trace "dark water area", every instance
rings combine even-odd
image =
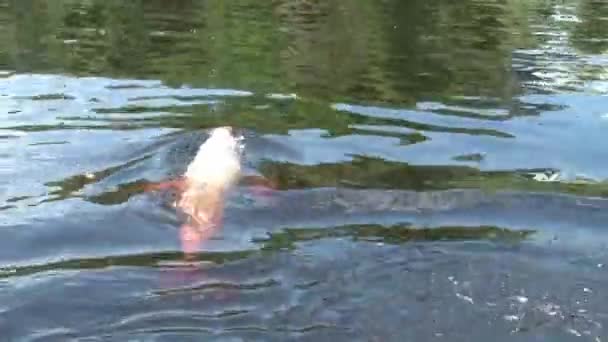
[[[0,341],[608,341],[608,70],[608,2],[594,0],[328,1],[117,1],[63,1],[0,0]],[[229,194],[222,228],[195,255],[196,265],[184,262],[178,235],[181,218],[171,206],[171,194],[141,191],[143,184],[181,175],[212,127],[232,125],[245,137],[244,167],[247,173],[262,175],[277,185],[262,196],[243,184]]]

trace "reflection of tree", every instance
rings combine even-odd
[[[434,52],[435,60],[427,62],[423,68],[426,73],[436,77],[429,77],[424,88],[434,92],[440,91],[450,94],[492,96],[504,97],[510,99],[512,95],[508,87],[511,83],[511,52],[515,46],[514,41],[510,38],[520,29],[510,25],[512,16],[508,2],[488,1],[482,7],[478,2],[470,1],[462,3],[445,2],[435,3],[431,13],[436,13],[436,17],[432,19],[439,26],[434,29],[436,43],[431,48]]]
[[[9,23],[11,19],[11,14],[8,0],[0,0],[0,46],[3,48],[0,48],[0,69],[6,69],[10,68],[11,62],[13,58],[11,50],[14,50],[13,43],[14,45],[14,37],[13,27]]]
[[[81,74],[103,74],[111,76],[150,77],[164,80],[171,84],[189,83],[194,85],[240,88],[256,91],[294,91],[302,96],[325,101],[367,101],[411,102],[421,96],[439,96],[449,94],[508,96],[510,77],[510,52],[519,42],[509,37],[525,32],[526,11],[518,0],[480,2],[469,0],[455,2],[441,1],[404,1],[366,2],[277,0],[273,2],[246,0],[226,2],[218,0],[140,1],[101,0],[48,2],[32,0],[13,1],[11,17],[15,38],[8,37],[9,29],[0,33],[1,39],[12,41],[9,45],[14,55],[9,64],[32,70],[59,70]]]
[[[281,1],[281,5],[277,9],[277,13],[281,19],[282,28],[286,31],[290,42],[281,53],[283,65],[286,74],[298,94],[303,92],[318,98],[343,97],[353,95],[359,99],[381,99],[390,93],[390,84],[381,69],[385,46],[381,30],[378,5],[371,2],[360,3],[335,1],[323,2]]]
[[[532,237],[537,232],[534,230],[513,230],[492,226],[467,227],[463,226],[447,226],[430,228],[405,225],[386,226],[374,224],[366,225],[350,225],[322,228],[286,228],[279,232],[269,233],[267,238],[255,238],[254,242],[263,244],[262,250],[296,249],[299,242],[332,238],[350,238],[354,240],[380,242],[391,244],[400,244],[417,241],[491,241],[502,243],[516,244]]]
[[[585,53],[600,54],[608,51],[608,2],[600,0],[582,0],[578,6],[578,18],[582,21],[575,26],[572,35],[572,42],[575,47]]]
[[[283,42],[282,35],[277,28],[278,24],[273,14],[273,4],[269,1],[242,0],[229,2],[218,0],[207,1],[206,11],[200,14],[207,25],[206,32],[201,32],[206,43],[209,48],[207,68],[203,80],[212,80],[215,85],[243,88],[255,91],[267,92],[280,90],[284,79],[281,72],[278,52]]]
[[[608,197],[608,182],[597,183],[580,181],[552,183],[535,181],[524,177],[531,170],[483,172],[472,167],[462,166],[458,167],[454,166],[416,165],[387,161],[382,159],[358,156],[349,162],[312,165],[301,165],[284,162],[265,161],[261,163],[259,169],[265,177],[271,179],[282,189],[322,188],[327,187],[343,187],[377,189],[398,189],[422,192],[433,190],[464,189],[478,189],[491,192],[509,190],[564,193],[582,196],[591,196]]]
[[[142,0],[132,0],[127,2],[120,0],[112,0],[106,2],[105,14],[106,18],[106,36],[107,51],[105,55],[106,62],[110,71],[124,71],[129,70],[129,73],[139,74],[145,64],[145,58],[148,34],[145,24],[142,8]]]
[[[12,50],[11,56],[14,64],[14,68],[18,71],[28,71],[30,65],[37,65],[48,70],[54,67],[51,62],[54,56],[47,53],[51,50],[57,51],[50,46],[53,42],[48,35],[49,30],[51,26],[50,5],[43,1],[21,1],[13,0],[10,4],[11,14],[13,17],[14,25],[10,31],[14,34],[8,47]]]
[[[307,90],[325,94],[329,93],[336,97],[350,97],[360,101],[365,100],[405,102],[424,95],[433,96],[445,94],[485,95],[511,97],[510,52],[516,44],[522,45],[522,40],[511,39],[514,31],[525,33],[526,26],[515,26],[525,21],[514,16],[528,14],[521,11],[520,1],[479,3],[474,1],[456,2],[391,1],[384,3],[349,8],[349,1],[338,5],[333,2],[313,6],[310,2],[293,2],[285,1],[279,9],[292,39],[284,54],[290,79]]]

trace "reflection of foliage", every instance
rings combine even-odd
[[[89,184],[91,184],[110,176],[114,173],[134,165],[146,159],[150,158],[150,156],[144,156],[130,161],[122,165],[110,167],[109,168],[92,173],[75,175],[62,180],[48,183],[45,185],[56,188],[49,194],[53,196],[49,198],[44,202],[62,200],[68,198],[81,191]],[[126,200],[124,194],[127,193],[129,194],[141,191],[141,184],[129,184],[128,191],[116,192],[111,193],[115,199],[107,199],[108,202],[113,203]],[[109,197],[106,193],[99,201]],[[120,200],[118,200],[114,197],[118,197]]]
[[[293,248],[296,242],[335,237],[351,237],[358,240],[373,241],[378,241],[395,244],[411,241],[442,241],[485,240],[510,243],[517,243],[530,237],[535,232],[531,230],[524,230],[518,231],[489,226],[475,227],[461,227],[417,228],[401,226],[388,227],[376,225],[356,225],[322,229],[287,229],[282,232],[270,234],[269,239],[259,239],[254,241],[262,244],[262,251],[274,251],[287,248]],[[121,255],[99,258],[93,258],[66,260],[44,264],[19,267],[10,267],[0,268],[0,278],[19,277],[50,271],[101,269],[111,267],[162,267],[167,263],[174,265],[169,267],[189,266],[181,263],[183,256],[182,252],[164,252],[132,255]],[[224,264],[244,259],[258,253],[257,249],[226,252],[203,252],[192,255],[189,262],[196,261],[211,262],[215,264]]]
[[[608,2],[600,0],[583,0],[579,2],[578,11],[578,17],[582,21],[575,26],[572,37],[573,45],[577,48],[586,53],[600,54],[605,53],[608,49]]]
[[[556,182],[540,182],[534,181],[527,177],[528,172],[533,170],[483,172],[470,167],[440,166],[424,166],[390,162],[375,158],[357,157],[352,162],[346,163],[325,164],[310,166],[266,161],[260,167],[261,172],[267,177],[274,180],[282,189],[293,188],[330,187],[339,186],[367,188],[398,189],[421,191],[434,190],[444,190],[456,188],[465,189],[481,189],[485,191],[518,190],[528,191],[568,193],[586,196],[595,196],[608,197],[608,183],[572,182],[568,183]]]
[[[278,189],[300,189],[330,187],[363,188],[372,189],[395,189],[419,191],[437,191],[453,189],[478,189],[489,192],[512,190],[563,193],[587,196],[608,197],[608,183],[604,182],[599,183],[581,180],[570,182],[540,182],[532,180],[528,173],[536,170],[528,170],[493,172],[484,172],[470,167],[460,166],[424,166],[390,162],[375,158],[355,157],[353,161],[341,163],[313,165],[307,166],[282,162],[262,161],[259,170],[266,178],[271,179]],[[149,158],[148,155],[121,165],[101,170],[89,175],[77,175],[46,185],[54,187],[49,196],[44,202],[60,200],[72,197],[80,197],[87,201],[105,205],[112,205],[126,202],[131,196],[141,193],[147,183],[144,179],[118,185],[117,187],[92,196],[84,196],[81,192],[86,186],[101,180]]]
[[[411,103],[415,100],[437,97],[441,103],[467,107],[505,107],[499,100],[506,97],[514,114],[494,119],[485,115],[478,115],[480,119],[509,120],[514,115],[533,115],[548,108],[534,108],[512,100],[511,51],[516,47],[529,47],[534,44],[527,22],[530,15],[541,24],[552,14],[553,2],[516,0],[498,1],[402,1],[364,2],[279,0],[272,2],[245,0],[226,2],[218,0],[78,1],[0,0],[0,41],[5,48],[0,54],[0,64],[19,71],[58,72],[160,79],[172,85],[189,84],[193,86],[238,88],[257,92],[297,92],[300,100],[280,102],[258,97],[230,100],[212,107],[206,104],[178,105],[163,107],[135,107],[101,110],[86,117],[65,117],[62,128],[93,128],[134,129],[146,127],[170,127],[192,129],[228,124],[265,133],[281,134],[293,129],[317,128],[327,131],[330,136],[367,133],[396,137],[404,144],[423,141],[425,131],[489,135],[504,138],[512,137],[498,131],[438,126],[400,119],[378,118],[331,110],[327,104],[334,101]],[[318,166],[314,169],[292,165],[267,164],[267,171],[281,177],[291,175],[285,186],[312,186],[335,185],[341,178],[352,184],[418,189],[442,189],[450,187],[515,188],[606,195],[602,185],[566,184],[544,184],[530,181],[513,173],[482,173],[474,169],[449,167],[441,168],[399,166],[381,161],[357,160],[351,163]],[[583,51],[604,51],[606,25],[599,24],[607,15],[608,6],[602,1],[583,0],[578,8],[582,23],[575,25],[574,40]],[[466,94],[497,99],[490,104],[454,102],[453,97]],[[398,130],[373,131],[363,125],[386,125]],[[24,130],[58,129],[56,125],[38,126],[18,127]],[[443,109],[434,112],[445,115],[470,115]],[[79,186],[82,179],[71,182]]]
[[[446,126],[409,120],[405,115],[401,118],[390,118],[376,117],[345,111],[337,111],[322,103],[302,100],[292,101],[275,101],[257,97],[248,97],[230,100],[222,104],[221,111],[205,102],[212,98],[182,97],[170,97],[170,99],[189,102],[185,106],[179,103],[163,106],[130,105],[118,108],[107,108],[99,107],[94,110],[97,115],[77,116],[63,116],[59,118],[68,121],[60,128],[96,128],[104,129],[109,126],[115,129],[127,129],[149,127],[165,127],[189,129],[209,128],[224,124],[253,129],[262,134],[266,133],[285,134],[294,129],[324,129],[332,136],[348,134],[359,134],[400,138],[402,145],[424,141],[428,138],[423,133],[424,131],[482,135],[503,138],[513,138],[512,134],[489,128],[461,127]],[[559,107],[545,106],[536,107],[524,104],[528,107],[524,110],[514,110],[514,115],[536,115],[541,110],[553,110]],[[46,126],[19,126],[14,128],[28,131],[58,129],[54,124]],[[473,116],[474,114],[446,110],[436,112],[444,115]],[[382,125],[397,129],[392,131],[382,131]],[[201,105],[195,102],[202,99]],[[521,103],[514,101],[515,104],[522,105]]]
[[[298,242],[328,238],[339,238],[350,237],[355,240],[370,241],[397,244],[412,241],[455,241],[488,240],[500,242],[519,242],[528,238],[536,232],[532,230],[524,230],[516,231],[491,226],[471,227],[453,227],[419,228],[401,225],[392,226],[372,225],[349,225],[329,228],[308,228],[286,229],[278,233],[271,233],[268,238],[254,240],[263,244],[264,250],[293,249]]]
[[[110,70],[128,70],[136,74],[144,66],[148,35],[147,29],[143,26],[145,23],[142,11],[142,0],[133,0],[126,2],[119,0],[108,1],[108,3],[105,14],[107,18],[106,41],[108,45],[106,60],[109,66]]]
[[[446,95],[485,95],[509,99],[516,88],[510,69],[510,53],[514,48],[531,47],[534,43],[527,19],[533,15],[535,23],[547,21],[553,12],[553,2],[516,0],[500,1],[387,1],[381,2],[305,1],[281,0],[272,2],[244,0],[229,2],[215,0],[137,1],[103,0],[76,1],[0,0],[0,40],[5,48],[0,54],[0,64],[16,70],[63,72],[161,79],[172,85],[188,83],[196,86],[229,87],[265,92],[296,92],[302,96],[325,101],[351,101],[409,103],[421,97],[442,97]],[[606,50],[606,27],[603,23],[608,14],[608,6],[604,1],[584,0],[578,6],[578,16],[583,22],[574,25],[573,42],[582,51],[597,53]]]
[[[349,95],[361,100],[380,100],[397,99],[397,95],[392,92],[391,83],[382,67],[386,59],[386,42],[383,35],[378,5],[373,2],[347,2],[335,1],[315,3],[312,7],[309,2],[291,1],[283,1],[277,10],[290,42],[281,52],[282,60],[286,68],[285,72],[296,90],[318,98],[329,99]]]
[[[80,270],[91,269],[100,269],[119,266],[128,267],[162,267],[163,262],[176,263],[175,267],[179,267],[179,262],[183,260],[183,254],[180,252],[165,252],[163,253],[151,253],[131,255],[120,255],[107,257],[64,260],[50,263],[35,265],[31,265],[20,267],[6,267],[0,268],[0,279],[11,277],[18,277],[51,271]],[[238,260],[245,259],[256,251],[233,251],[231,252],[205,252],[192,255],[192,261],[204,261],[219,264],[227,263]],[[183,267],[189,267],[186,263]]]
[[[14,40],[7,45],[12,50],[11,56],[14,63],[14,70],[27,72],[30,65],[38,65],[43,68],[54,71],[61,63],[61,54],[57,47],[59,43],[48,34],[52,27],[61,25],[50,14],[54,8],[53,5],[43,1],[11,1],[12,15],[14,19],[14,27],[3,34],[10,32],[14,33]]]
[[[15,41],[8,45],[14,52],[7,64],[33,71],[66,71],[70,73],[159,78],[169,83],[238,88],[256,91],[295,91],[301,96],[327,101],[356,101],[408,103],[422,95],[485,94],[502,97],[508,83],[510,50],[523,42],[509,37],[527,37],[522,1],[484,2],[467,1],[455,3],[438,0],[406,2],[393,0],[386,2],[299,1],[283,0],[273,2],[241,0],[235,2],[186,0],[172,1],[71,1],[49,2],[26,0],[10,2],[13,10],[0,35],[2,41],[10,41],[8,34],[14,31]]]

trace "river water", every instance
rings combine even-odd
[[[169,1],[0,0],[0,341],[566,341],[608,341],[608,142],[608,2],[594,0],[328,1],[175,0]],[[183,172],[211,128],[229,124],[245,137],[245,172],[264,176],[277,186],[261,193],[243,184],[229,194],[222,229],[201,246],[194,265],[184,262],[178,235],[181,218],[171,206],[171,193],[141,191],[142,184],[170,179]]]

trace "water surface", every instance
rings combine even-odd
[[[42,1],[0,1],[0,332],[4,341],[25,341],[356,340],[367,341],[608,341],[608,247],[608,163],[605,133],[608,129],[608,3],[590,0],[566,1],[331,1]],[[169,178],[182,173],[211,127],[233,125],[245,138],[245,171],[265,176],[278,186],[263,196],[242,185],[229,196],[223,228],[196,254],[197,268],[183,262],[178,236],[180,218],[171,206],[171,194],[141,192],[142,184]]]

